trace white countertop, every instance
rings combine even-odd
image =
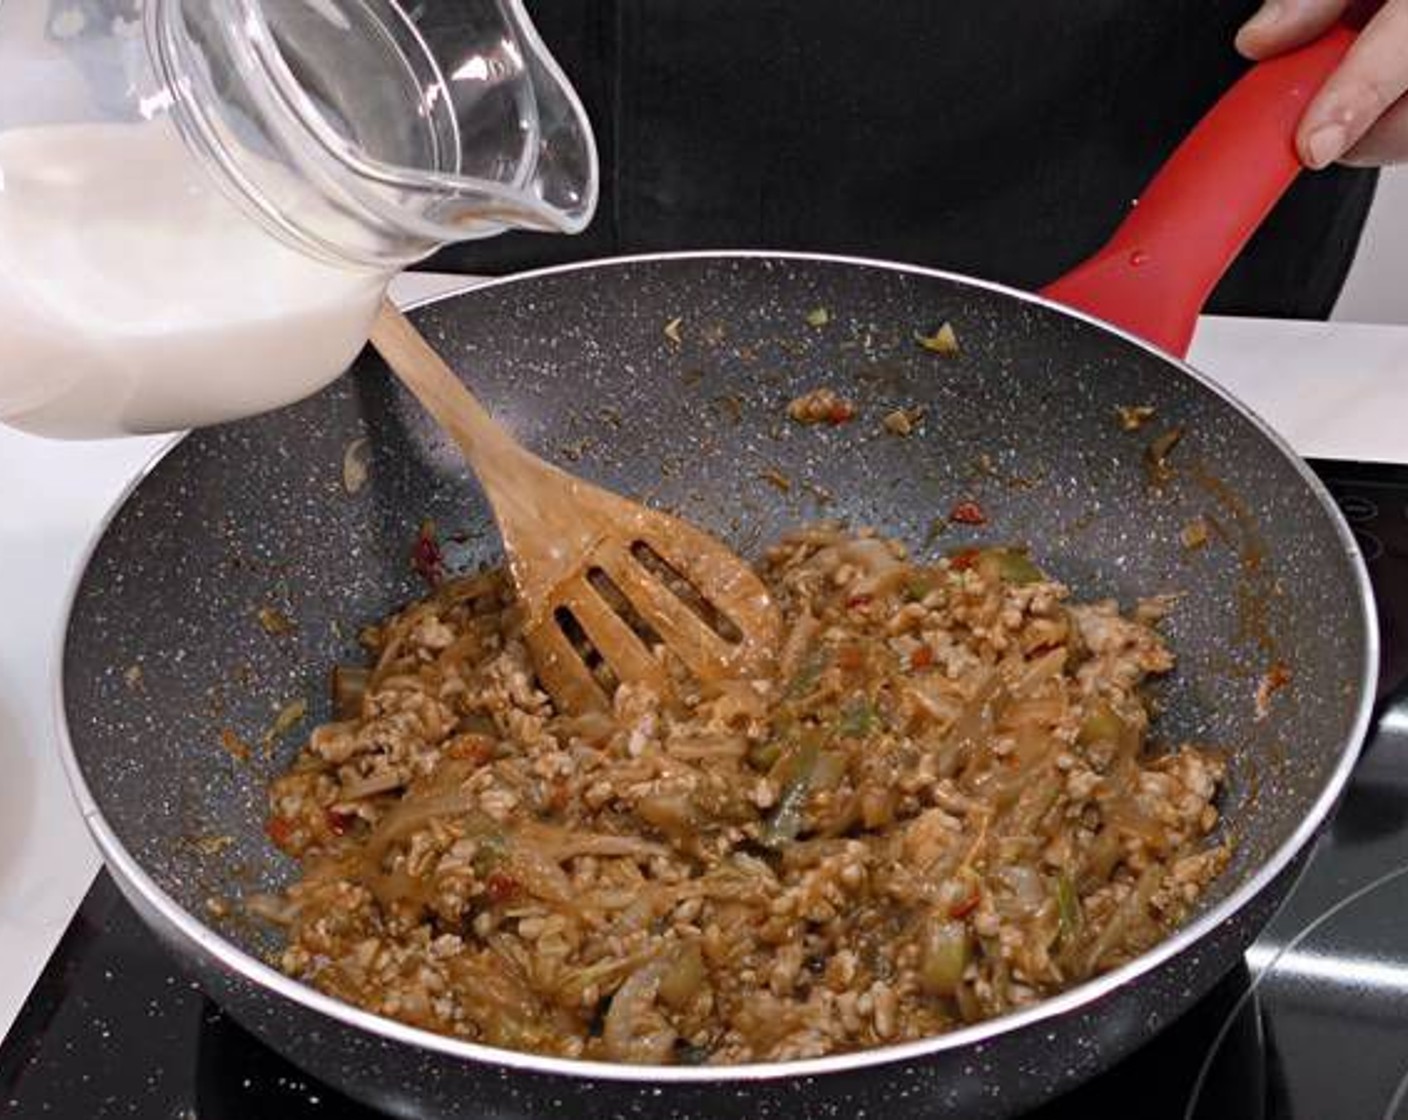
[[[99,859],[70,797],[56,752],[51,686],[59,625],[65,597],[91,535],[127,483],[170,437],[87,443],[49,443],[0,426],[0,673],[0,947],[0,1036],[7,1030],[97,870]],[[1304,456],[1408,462],[1408,327],[1209,318],[1201,321],[1190,360],[1258,411]],[[395,294],[405,300],[465,281],[410,275],[398,283]]]

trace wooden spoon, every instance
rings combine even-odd
[[[684,521],[647,508],[563,472],[526,450],[502,429],[413,326],[393,305],[384,301],[370,339],[389,366],[459,446],[486,492],[504,541],[511,575],[528,615],[524,633],[542,682],[557,704],[570,712],[609,707],[610,697],[592,667],[592,648],[619,682],[638,682],[664,694],[670,692],[670,677],[652,645],[663,644],[702,682],[754,677],[769,670],[781,634],[780,612],[756,573],[718,541]]]

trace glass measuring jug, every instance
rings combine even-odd
[[[577,233],[591,218],[597,195],[597,162],[590,127],[576,95],[544,47],[518,0],[419,0],[404,7],[390,0],[15,0],[0,5],[0,420],[33,433],[79,438],[177,429],[235,418],[297,400],[341,374],[364,343],[378,302],[393,274],[451,241],[488,236],[508,228]]]

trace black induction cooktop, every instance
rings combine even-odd
[[[1408,557],[1408,468],[1321,461],[1313,464],[1332,490],[1362,545],[1378,597],[1384,648],[1375,728],[1343,803],[1284,907],[1244,959],[1204,1000],[1140,1051],[1095,1080],[1032,1114],[1041,1120],[1137,1115],[1143,1120],[1233,1118],[1277,1120],[1408,1120]],[[103,873],[97,878],[17,1020],[0,1046],[0,1116],[68,1120],[138,1117],[156,1120],[373,1120],[377,1115],[298,1071],[229,1019],[180,973]]]

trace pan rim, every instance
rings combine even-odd
[[[489,278],[466,278],[465,285],[410,302],[407,311],[458,298],[472,292],[576,272],[678,261],[749,260],[827,264],[890,271],[943,280],[1015,298],[1020,303],[1050,309],[1116,336],[1159,358],[1233,408],[1291,464],[1330,521],[1353,575],[1364,640],[1355,716],[1332,773],[1296,829],[1244,882],[1209,910],[1130,962],[1023,1009],[929,1038],[815,1058],[712,1067],[653,1066],[551,1057],[452,1038],[391,1020],[333,998],[274,969],[211,929],[177,902],[147,874],[105,820],[87,784],[72,741],[65,704],[64,673],[69,628],[81,586],[96,551],[114,521],[141,484],[189,433],[172,436],[119,494],[88,540],[68,587],[58,625],[52,700],[60,755],[73,796],[105,862],[120,884],[134,891],[174,929],[220,967],[259,989],[274,993],[348,1027],[438,1055],[527,1073],[654,1086],[706,1085],[777,1081],[882,1068],[990,1041],[1088,1007],[1198,944],[1254,901],[1316,837],[1342,795],[1365,741],[1374,710],[1380,642],[1372,589],[1360,549],[1327,488],[1280,434],[1233,394],[1182,359],[1118,327],[1034,293],[964,274],[882,259],[822,253],[746,249],[660,252],[591,259]]]

